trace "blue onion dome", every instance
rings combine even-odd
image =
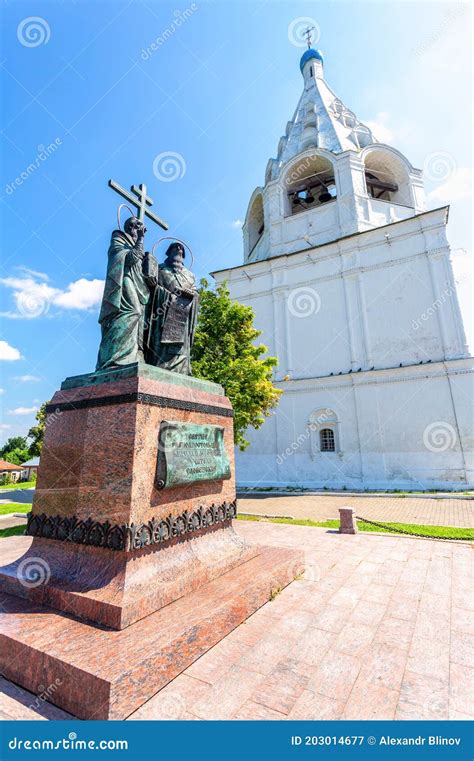
[[[302,73],[305,65],[310,59],[315,59],[323,63],[323,57],[321,52],[318,49],[308,48],[302,56],[300,62],[300,69]]]

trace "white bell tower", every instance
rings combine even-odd
[[[472,443],[472,359],[468,352],[452,270],[446,230],[449,206],[426,212],[422,174],[395,148],[378,142],[373,134],[335,94],[325,80],[323,55],[309,44],[299,63],[304,85],[296,110],[279,142],[276,158],[268,160],[264,185],[256,188],[251,196],[243,228],[244,265],[213,273],[218,282],[227,281],[233,298],[252,306],[265,343],[280,362],[274,379],[284,392],[278,407],[260,430],[247,432],[252,446],[237,455],[237,476],[240,484],[346,488],[463,488],[473,484]]]

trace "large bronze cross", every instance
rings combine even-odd
[[[138,219],[143,222],[146,216],[165,230],[169,228],[168,224],[162,220],[147,207],[153,205],[153,201],[147,194],[147,189],[145,184],[141,184],[137,187],[136,185],[131,186],[131,193],[125,189],[111,178],[108,183],[109,186],[137,208],[138,215]]]

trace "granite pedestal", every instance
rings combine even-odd
[[[24,554],[17,554],[0,570],[1,617],[0,632],[0,672],[32,691],[56,678],[66,685],[52,694],[51,701],[83,718],[124,718],[269,599],[273,591],[286,585],[303,570],[303,553],[250,546],[236,535],[230,522],[236,513],[232,409],[220,386],[137,363],[121,369],[67,379],[49,404],[46,431],[34,501],[26,532],[32,537]],[[164,422],[218,427],[229,466],[228,477],[163,488],[157,476],[160,453],[160,429]],[[66,683],[65,674],[76,675]]]

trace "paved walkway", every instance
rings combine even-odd
[[[0,490],[0,504],[4,504],[13,502],[25,504],[32,504],[35,489],[33,487],[26,489],[16,489],[14,488],[10,489]]]
[[[129,717],[133,719],[356,719],[473,719],[474,602],[470,572],[472,547],[455,543],[366,534],[349,536],[314,528],[263,523],[234,522],[239,533],[253,542],[305,549],[307,569],[304,578],[296,580]],[[4,718],[71,718],[66,714],[5,680],[0,683],[0,715]]]
[[[240,497],[238,501],[239,513],[262,514],[276,516],[288,516],[323,521],[330,519],[339,519],[338,507],[352,506],[361,517],[380,521],[474,528],[474,500],[447,499],[419,499],[412,497],[395,497],[382,495],[368,498],[361,496],[353,497],[326,495],[291,495],[279,496],[253,495],[249,497]]]

